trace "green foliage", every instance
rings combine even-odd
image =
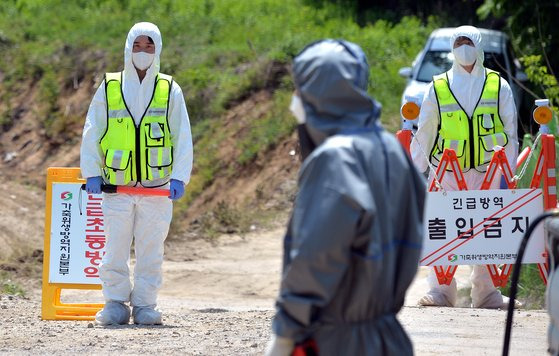
[[[471,23],[476,20],[475,9],[484,1],[480,0],[456,1],[426,0],[419,1],[415,0],[401,0],[397,1],[389,0],[361,1],[351,0],[305,0],[304,3],[314,6],[324,8],[334,8],[337,14],[342,13],[351,16],[361,25],[374,23],[380,19],[387,20],[395,23],[408,16],[414,16],[426,21],[431,15],[436,14],[445,20],[448,26],[458,26],[461,24]]]
[[[203,236],[207,238],[214,238],[224,233],[231,234],[240,234],[242,235],[250,231],[251,220],[254,216],[251,215],[249,209],[241,209],[230,205],[223,201],[220,201],[215,208],[201,216],[199,220],[200,231]]]
[[[267,115],[261,119],[255,120],[250,128],[248,133],[242,140],[238,141],[237,145],[241,152],[237,159],[240,164],[245,164],[249,162],[263,149],[269,148],[277,142],[290,134],[296,128],[296,122],[288,110],[285,110],[289,105],[293,89],[289,90],[284,89],[276,91],[272,107]]]
[[[4,92],[0,92],[0,127],[4,128],[5,127],[10,126],[8,125],[12,123],[11,115],[11,109],[12,111],[11,103],[11,99],[12,95],[8,94],[10,93],[5,91]]]
[[[217,149],[227,133],[219,131],[219,119],[225,111],[257,91],[265,88],[274,93],[273,104],[269,114],[255,122],[236,145],[241,153],[236,163],[248,164],[259,151],[266,150],[292,131],[295,125],[287,109],[292,85],[289,79],[285,80],[291,60],[306,44],[321,38],[343,38],[360,44],[368,56],[371,72],[370,93],[383,104],[382,121],[392,132],[399,128],[399,102],[405,83],[397,74],[399,68],[410,64],[437,23],[432,18],[425,23],[414,17],[401,17],[396,21],[368,21],[360,26],[349,9],[343,4],[310,4],[302,0],[263,0],[253,1],[207,0],[178,1],[74,0],[8,0],[0,3],[0,46],[4,54],[0,58],[0,71],[4,76],[3,85],[23,85],[38,84],[40,101],[36,114],[50,137],[68,133],[66,129],[86,113],[75,113],[70,117],[62,112],[60,97],[71,95],[75,78],[99,78],[104,72],[122,70],[122,51],[129,28],[136,22],[149,21],[157,24],[161,31],[164,45],[161,57],[161,71],[171,74],[183,89],[193,129],[195,156],[194,174],[187,190],[187,203],[204,189],[227,163],[217,161]],[[0,103],[3,111],[10,115],[5,104]]]
[[[549,99],[554,113],[552,122],[548,125],[552,134],[556,137],[556,148],[559,149],[559,134],[557,127],[559,96],[559,87],[556,74],[559,69],[559,56],[551,56],[559,50],[559,28],[556,24],[555,14],[559,11],[559,2],[552,0],[534,0],[519,2],[511,0],[485,0],[482,6],[478,8],[477,13],[483,19],[493,16],[502,17],[506,21],[511,40],[523,55],[520,59],[525,68],[524,69],[531,83],[536,86],[537,96]],[[528,187],[530,183],[539,150],[534,155],[533,161],[529,165],[525,175],[519,183],[519,187]],[[524,144],[531,143],[531,139],[528,135],[524,140]]]
[[[557,111],[557,105],[559,105],[559,86],[556,77],[548,72],[549,68],[545,65],[542,65],[542,55],[531,55],[529,56],[525,56],[521,58],[522,63],[524,64],[526,73],[531,82],[541,87],[546,98],[548,98],[552,107]]]
[[[50,67],[46,67],[39,82],[39,97],[41,101],[39,115],[43,118],[45,127],[50,136],[54,133],[52,129],[54,123],[59,115],[58,114],[57,102],[60,92],[56,74]]]
[[[223,163],[218,160],[217,153],[220,143],[224,138],[224,133],[218,130],[220,122],[216,120],[212,121],[206,120],[197,123],[192,128],[192,132],[195,142],[194,149],[194,166],[191,179],[187,187],[185,197],[182,204],[188,204],[203,191],[203,189],[213,181],[216,172],[222,167]]]
[[[9,275],[6,271],[1,271],[0,274],[0,294],[14,295],[25,296],[25,292],[23,288],[16,283],[11,280]]]
[[[559,11],[559,3],[555,0],[526,0],[521,2],[513,0],[485,0],[482,6],[478,8],[477,13],[482,19],[486,19],[492,16],[503,18],[506,22],[508,31],[510,32],[513,42],[523,55],[540,54],[542,55],[549,54],[547,66],[554,72],[559,71],[559,58],[552,56],[559,48],[559,29],[556,24],[556,15]]]
[[[521,301],[526,309],[541,309],[545,308],[545,298],[546,286],[541,279],[537,265],[533,264],[526,264],[521,267],[517,292],[517,299]],[[500,288],[504,295],[510,295],[510,280],[506,287]]]

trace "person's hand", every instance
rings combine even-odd
[[[185,190],[184,189],[184,184],[181,180],[171,179],[170,182],[170,193],[169,198],[173,200],[175,200],[180,199],[183,195]]]
[[[293,350],[295,345],[294,340],[288,338],[282,337],[272,334],[269,342],[264,354],[266,356],[290,356]]]
[[[103,180],[101,176],[97,176],[93,177],[88,177],[86,181],[86,189],[87,193],[92,194],[100,194],[101,192],[101,186],[103,182]]]

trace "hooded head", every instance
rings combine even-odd
[[[154,78],[159,71],[160,67],[160,55],[162,48],[162,41],[160,32],[157,26],[148,22],[141,22],[134,25],[129,31],[126,42],[124,52],[124,70],[127,75],[137,75],[133,61],[132,56],[134,41],[140,36],[146,36],[152,39],[155,46],[155,53],[153,61],[147,70],[146,78]]]
[[[293,68],[295,85],[303,105],[305,120],[305,128],[315,145],[320,144],[325,138],[344,130],[351,129],[372,127],[380,116],[381,106],[367,94],[369,67],[363,50],[357,45],[348,41],[327,39],[310,44],[295,57]]]
[[[455,67],[459,65],[467,66],[473,64],[475,61],[475,67],[483,66],[484,58],[484,54],[481,43],[482,39],[480,31],[476,28],[472,26],[460,26],[455,29],[450,39],[450,49],[451,47],[455,59],[453,65]],[[455,44],[460,44],[464,37],[469,39],[473,45],[463,44],[455,48]],[[455,42],[459,39],[458,43]]]

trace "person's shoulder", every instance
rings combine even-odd
[[[305,159],[301,167],[300,174],[300,180],[306,184],[316,185],[319,184],[326,184],[332,187],[345,187],[353,174],[362,170],[357,168],[359,159],[358,159],[356,139],[350,135],[335,135],[327,138],[324,142],[314,149],[312,153]]]
[[[336,151],[350,148],[353,144],[354,138],[352,135],[335,135],[326,139],[323,145],[324,149],[329,152],[334,152]]]
[[[164,79],[169,81],[172,85],[172,89],[179,88],[177,89],[181,89],[180,85],[177,83],[175,77],[169,74],[163,73],[159,72],[161,73],[158,73],[158,79]]]
[[[513,96],[512,95],[512,89],[509,83],[505,77],[500,73],[496,71],[492,71],[490,72],[495,73],[499,76],[500,80],[499,79],[500,87],[500,96],[507,95]]]
[[[331,159],[339,155],[342,150],[345,150],[351,147],[351,139],[347,137],[335,135],[330,137],[326,138],[324,142],[317,147],[315,149],[311,154],[314,159]]]
[[[421,100],[421,104],[425,101],[429,101],[436,102],[434,81],[432,79],[432,81],[428,83],[425,90],[422,95],[419,99]]]
[[[510,89],[510,85],[507,80],[500,72],[486,68],[486,75],[493,74],[495,74],[499,76],[500,84],[501,87],[509,87]]]
[[[505,89],[509,91],[511,91],[511,87],[508,81],[501,75],[500,78],[500,84],[501,90]]]
[[[407,154],[403,148],[402,144],[400,142],[393,133],[387,131],[383,131],[382,136],[382,144],[385,148],[386,152],[391,156],[397,156],[402,157]]]
[[[351,158],[353,156],[351,152],[354,150],[354,137],[350,135],[335,135],[329,137],[313,151],[306,161],[313,164],[332,164],[334,161],[337,164],[342,164],[345,160],[346,164]]]
[[[353,162],[357,152],[366,152],[373,155],[377,154],[378,150],[382,150],[382,147],[389,151],[398,150],[401,146],[393,134],[383,129],[378,129],[375,134],[374,130],[365,130],[364,132],[351,134],[340,134],[329,137],[317,150],[317,155],[325,156],[329,160],[339,160],[348,163]]]
[[[179,84],[175,81],[173,79],[171,90],[173,92],[182,93],[182,89]]]
[[[182,89],[181,87],[172,76],[171,87],[171,91],[172,95],[182,95]]]

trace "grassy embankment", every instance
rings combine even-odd
[[[159,26],[163,37],[162,72],[171,74],[182,87],[188,105],[194,138],[195,162],[192,179],[187,190],[187,197],[178,204],[175,214],[178,219],[185,212],[190,202],[211,183],[217,172],[225,171],[232,165],[239,167],[249,165],[258,153],[269,148],[293,131],[295,122],[287,110],[293,85],[289,74],[275,79],[269,75],[272,67],[283,66],[286,74],[293,56],[311,41],[322,38],[343,38],[359,43],[367,53],[371,68],[370,92],[384,105],[382,120],[392,132],[399,127],[398,108],[404,81],[396,75],[399,68],[408,65],[422,46],[433,24],[425,25],[415,18],[405,18],[398,24],[380,21],[361,27],[339,7],[334,5],[316,8],[296,0],[226,1],[129,1],[22,1],[3,1],[0,5],[0,48],[3,53],[0,59],[0,124],[4,130],[9,130],[17,116],[14,99],[24,86],[37,84],[39,94],[34,113],[45,129],[45,139],[56,141],[61,145],[78,143],[85,112],[65,112],[60,98],[71,96],[81,83],[99,82],[104,72],[121,70],[122,66],[122,53],[126,35],[133,23],[150,20]],[[268,90],[273,93],[273,103],[268,115],[249,126],[247,132],[236,144],[241,153],[235,162],[221,162],[215,157],[220,141],[229,134],[220,127],[220,119],[227,110],[259,90]],[[10,283],[2,283],[4,293],[12,289]]]
[[[293,85],[290,77],[270,78],[270,68],[274,65],[288,66],[293,56],[311,41],[326,37],[347,39],[359,43],[367,53],[371,67],[370,91],[384,106],[382,121],[393,132],[399,127],[398,108],[404,81],[396,75],[399,68],[410,63],[423,44],[433,24],[423,25],[415,18],[405,18],[397,25],[382,20],[361,28],[336,5],[314,8],[296,0],[226,1],[191,1],[187,2],[161,1],[156,4],[150,1],[41,1],[4,1],[0,6],[0,45],[4,54],[0,60],[3,82],[0,87],[2,95],[0,122],[6,130],[15,119],[11,99],[19,86],[37,81],[41,99],[37,106],[37,119],[43,122],[48,137],[59,140],[69,136],[75,139],[77,131],[67,129],[83,122],[84,112],[67,113],[59,104],[61,96],[71,95],[77,83],[92,77],[98,82],[105,71],[116,71],[122,67],[122,49],[127,32],[134,22],[151,21],[158,25],[163,35],[162,72],[172,74],[183,89],[189,110],[195,143],[195,168],[187,195],[177,212],[179,217],[193,199],[212,181],[217,171],[226,169],[229,164],[249,165],[256,155],[292,132],[296,124],[287,109]],[[222,138],[228,134],[220,128],[220,118],[227,109],[261,89],[268,89],[274,93],[273,104],[268,116],[249,128],[248,133],[236,143],[241,152],[236,162],[218,162],[216,152]]]

